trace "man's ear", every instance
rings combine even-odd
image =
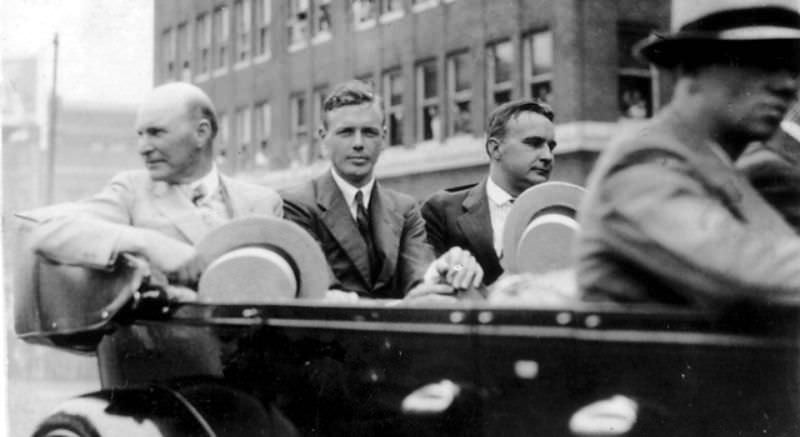
[[[196,127],[196,134],[199,140],[198,144],[202,147],[206,144],[208,144],[212,134],[211,123],[206,119],[201,119],[198,123]]]
[[[486,142],[486,150],[491,160],[499,160],[501,155],[499,148],[501,144],[499,140],[493,137],[489,137]]]

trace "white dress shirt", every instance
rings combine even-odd
[[[349,208],[352,217],[356,221],[357,213],[357,205],[355,199],[356,193],[360,190],[362,193],[365,210],[368,210],[371,197],[372,189],[375,183],[375,179],[373,176],[368,183],[359,188],[354,186],[337,174],[336,169],[331,168],[333,179],[340,190]]]
[[[504,225],[512,206],[514,198],[508,193],[491,180],[490,176],[487,181],[486,188],[489,204],[490,219],[492,227],[494,248],[499,258],[502,252],[502,245]]]

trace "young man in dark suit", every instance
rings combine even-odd
[[[384,115],[380,105],[369,86],[359,81],[351,81],[336,86],[324,102],[323,126],[320,130],[323,146],[331,160],[331,169],[313,180],[283,193],[285,217],[306,229],[319,243],[327,258],[331,272],[331,294],[342,293],[372,298],[399,298],[437,292],[450,293],[455,288],[464,289],[480,285],[483,272],[469,252],[457,248],[434,261],[434,254],[426,239],[424,223],[414,198],[381,186],[374,177],[374,166],[384,147],[385,134]]]
[[[437,254],[443,253],[455,246],[462,247],[472,252],[484,270],[484,279],[487,284],[494,282],[503,272],[500,262],[504,224],[514,199],[527,188],[548,180],[553,166],[555,142],[552,110],[546,104],[524,99],[505,103],[494,110],[490,116],[487,130],[486,151],[490,159],[489,173],[486,179],[475,185],[440,191],[436,193],[425,202],[422,209],[429,241]]]

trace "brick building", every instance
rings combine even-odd
[[[650,115],[663,99],[669,82],[629,54],[632,44],[654,29],[668,29],[670,3],[659,0],[290,0],[163,0],[155,2],[155,83],[186,79],[204,88],[216,103],[223,129],[218,142],[219,161],[227,172],[275,186],[291,184],[322,170],[321,152],[317,135],[322,100],[332,84],[354,77],[372,82],[386,106],[390,148],[382,155],[376,173],[385,183],[421,197],[441,187],[476,181],[486,171],[482,136],[487,114],[496,104],[525,95],[550,102],[557,115],[557,167],[553,178],[582,183],[599,150],[619,131]]]

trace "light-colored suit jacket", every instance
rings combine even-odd
[[[176,186],[150,179],[149,175],[144,169],[120,173],[99,193],[88,199],[73,204],[67,213],[51,217],[38,226],[33,237],[34,247],[40,254],[60,263],[102,268],[110,267],[116,259],[116,243],[121,232],[127,228],[145,228],[154,230],[179,241],[195,244],[212,229],[222,223],[218,220],[209,220],[207,215],[194,205],[183,191]],[[231,219],[255,215],[282,216],[282,202],[278,194],[269,188],[236,180],[220,175],[220,189]]]
[[[421,281],[429,265],[433,260],[433,252],[426,240],[424,223],[415,200],[407,195],[382,187],[376,181],[369,205],[372,226],[376,248],[383,260],[381,269],[374,282],[371,280],[367,245],[362,237],[343,196],[329,171],[306,184],[283,192],[286,218],[295,222],[305,229],[319,242],[331,269],[331,287],[349,291],[354,291],[365,297],[380,298],[401,298],[415,285]]]
[[[786,222],[754,189],[742,174],[736,170],[720,149],[678,116],[669,106],[642,130],[609,146],[599,160],[590,178],[587,193],[579,212],[581,234],[578,244],[578,279],[588,298],[607,299],[623,302],[656,302],[721,309],[726,302],[754,301],[800,305],[800,241]]]

